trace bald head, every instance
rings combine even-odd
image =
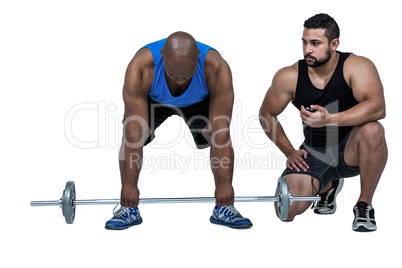
[[[196,41],[190,34],[183,32],[175,32],[168,37],[165,42],[163,51],[166,57],[167,56],[176,56],[193,57],[198,57],[198,49]]]
[[[161,51],[164,62],[165,71],[167,72],[170,77],[176,81],[183,81],[190,78],[195,73],[197,66],[197,62],[199,54],[199,50],[196,41],[190,34],[183,32],[175,32],[168,37],[165,42],[164,47]]]

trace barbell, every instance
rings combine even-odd
[[[115,205],[120,203],[120,199],[95,199],[77,200],[76,197],[75,183],[72,181],[68,181],[63,192],[62,196],[59,200],[45,201],[31,201],[30,204],[32,207],[47,206],[60,206],[64,217],[67,224],[73,224],[75,217],[76,205]],[[290,206],[294,201],[318,201],[322,198],[319,196],[292,196],[289,191],[285,178],[279,177],[277,184],[277,191],[276,196],[243,196],[235,197],[235,202],[277,202],[278,213],[280,220],[285,220],[287,219]],[[215,202],[215,197],[185,197],[183,198],[140,198],[140,204],[161,203],[204,203]]]

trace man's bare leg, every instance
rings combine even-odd
[[[370,122],[354,128],[349,138],[345,148],[344,158],[346,166],[354,167],[358,166],[360,170],[361,192],[357,202],[362,201],[371,205],[374,193],[386,164],[387,160],[388,152],[384,133],[384,129],[380,123],[376,122]]]
[[[320,180],[313,178],[309,175],[303,174],[289,174],[285,176],[290,193],[294,196],[311,196],[316,195],[320,187]],[[312,204],[310,201],[302,202],[293,202],[289,210],[288,217],[286,221],[293,221],[296,216],[301,214],[305,212]],[[275,201],[275,208],[277,216],[278,216],[277,204]],[[313,179],[313,185],[311,184]]]

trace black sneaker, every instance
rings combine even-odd
[[[320,194],[321,200],[317,202],[317,203],[314,208],[314,213],[319,214],[333,214],[336,210],[336,196],[338,195],[342,188],[344,183],[344,179],[340,179],[332,182],[332,188],[328,191],[324,193]]]
[[[377,230],[376,223],[374,216],[374,208],[370,205],[364,202],[358,202],[355,206],[353,210],[355,217],[352,228],[354,231],[363,232],[369,232]]]

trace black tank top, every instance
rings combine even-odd
[[[340,55],[338,63],[332,76],[324,89],[318,89],[312,83],[308,74],[308,67],[304,59],[298,62],[298,80],[296,89],[295,98],[292,102],[299,111],[302,104],[305,108],[311,105],[319,105],[325,107],[329,113],[338,113],[349,109],[358,104],[357,100],[354,98],[352,90],[345,81],[343,73],[343,69],[344,63],[351,53],[342,53],[337,51]],[[353,129],[353,126],[344,126],[340,127],[334,126],[330,126],[319,128],[310,128],[307,124],[303,124],[303,130],[305,138],[304,143],[311,147],[324,147],[328,145],[335,145],[342,141],[345,136]]]

